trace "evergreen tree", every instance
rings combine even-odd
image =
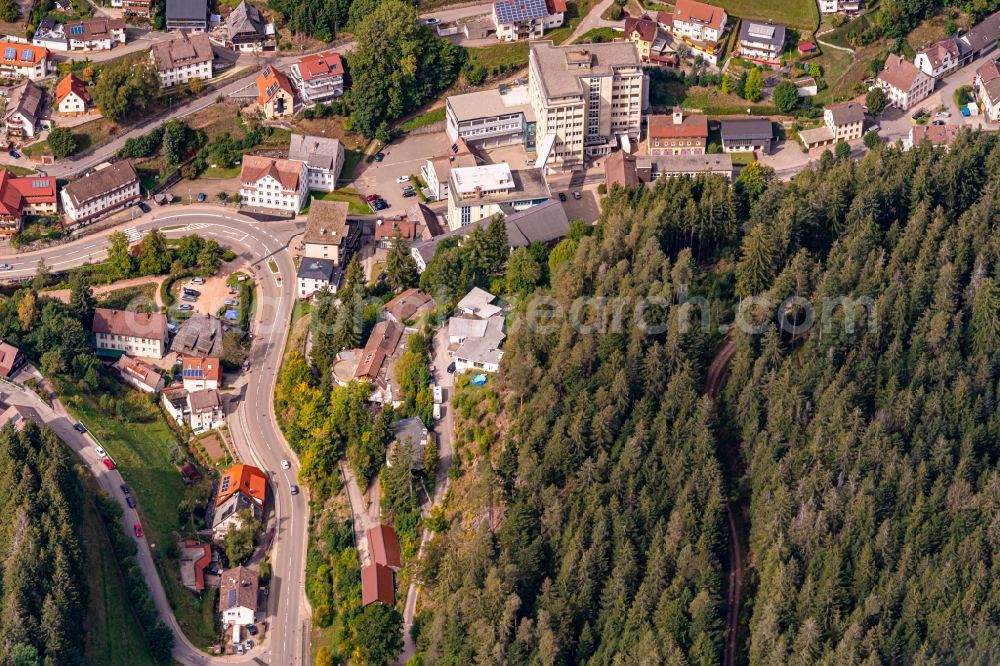
[[[135,269],[134,261],[130,251],[129,242],[127,237],[122,231],[114,231],[108,237],[108,257],[107,261],[112,273],[116,279],[123,279],[129,277]]]
[[[740,260],[737,266],[736,274],[737,278],[736,289],[737,295],[743,298],[761,293],[767,289],[776,272],[778,253],[774,245],[774,240],[765,225],[759,224],[750,230],[743,242]]]
[[[398,228],[392,237],[386,258],[386,265],[387,283],[395,292],[416,285],[418,278],[416,263],[410,252],[409,244],[402,236]]]
[[[759,100],[761,96],[763,88],[763,77],[760,69],[755,67],[750,70],[747,76],[744,86],[744,98],[751,102],[755,102]]]

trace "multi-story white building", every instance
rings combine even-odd
[[[258,587],[258,571],[239,566],[223,572],[221,576],[219,596],[219,609],[222,619],[223,625],[232,627],[232,643],[239,643],[241,639],[240,628],[254,624],[256,618]]]
[[[92,326],[95,349],[99,351],[120,352],[133,356],[152,358],[162,358],[166,350],[167,328],[167,316],[160,313],[141,313],[101,308],[95,308]]]
[[[520,144],[529,152],[535,151],[535,118],[528,87],[524,85],[514,86],[501,85],[499,88],[451,96],[446,99],[446,132],[452,142],[463,138],[468,144],[485,147]]]
[[[895,106],[903,110],[907,110],[930,95],[933,90],[934,79],[929,76],[901,56],[893,54],[888,56],[884,67],[876,80],[876,85],[884,90],[888,98],[890,105]]]
[[[550,192],[540,169],[511,170],[506,162],[472,167],[451,169],[450,177],[447,217],[450,229],[457,229],[500,213],[506,214],[526,209],[544,202],[550,198]]]
[[[58,83],[55,89],[56,107],[60,116],[78,116],[85,115],[90,108],[91,98],[89,91],[85,83],[70,73]]]
[[[536,165],[542,167],[583,168],[586,158],[608,154],[619,145],[626,148],[639,139],[641,128],[641,115],[645,100],[645,80],[638,51],[634,43],[628,42],[556,46],[550,40],[530,44],[529,63],[529,95],[536,122],[536,141],[540,146]]]
[[[786,27],[772,22],[767,23],[744,20],[741,26],[739,37],[738,50],[740,55],[753,61],[770,65],[780,65],[786,38]]]
[[[961,55],[958,40],[953,37],[940,41],[917,53],[914,62],[915,66],[921,71],[932,78],[937,79],[948,74],[958,68]]]
[[[1,41],[0,47],[0,78],[14,79],[25,78],[34,81],[45,77],[49,71],[49,53],[46,48],[23,43]]]
[[[818,128],[799,131],[799,138],[807,150],[813,148],[829,145],[841,140],[848,141],[856,140],[862,138],[865,118],[864,108],[858,103],[850,102],[824,108],[824,125]]]
[[[202,390],[218,390],[222,374],[220,360],[212,357],[182,357],[182,380],[184,389],[190,392]]]
[[[217,390],[209,389],[188,392],[187,403],[189,418],[189,424],[193,432],[197,433],[217,428],[224,424],[225,419],[220,397]]]
[[[541,38],[546,31],[562,25],[566,8],[566,0],[495,0],[492,6],[491,18],[496,32],[497,39],[504,41],[512,41]]]
[[[126,44],[125,19],[97,18],[90,18],[67,23],[62,29],[65,36],[67,49],[71,51],[86,51],[109,50],[118,45]]]
[[[347,202],[318,200],[311,203],[302,240],[307,258],[328,259],[338,266],[346,265],[360,244],[363,223],[357,220],[348,220],[349,207]]]
[[[161,80],[161,86],[166,88],[186,83],[193,79],[210,80],[213,76],[213,54],[209,37],[202,33],[189,35],[179,31],[171,40],[154,44],[150,52],[152,57],[157,63]]]
[[[240,192],[243,204],[247,206],[274,209],[296,213],[303,208],[309,195],[308,177],[306,163],[295,160],[281,159],[258,156],[245,156],[243,159],[240,180],[241,184]]]
[[[4,112],[4,124],[9,137],[32,137],[42,129],[42,122],[44,91],[28,79],[9,89],[7,103]]]
[[[335,138],[308,136],[297,134],[291,134],[288,155],[289,159],[306,163],[309,189],[314,191],[331,192],[335,190],[338,178],[344,162],[344,152],[341,143]]]
[[[997,61],[990,61],[981,66],[977,71],[975,81],[977,95],[984,108],[984,115],[991,121],[995,122],[1000,121],[1000,66]]]
[[[844,13],[855,13],[861,11],[864,5],[863,0],[818,0],[819,7],[821,14]]]
[[[133,16],[143,18],[149,18],[151,15],[152,0],[111,0],[110,7],[121,9],[124,16]]]
[[[65,213],[73,223],[84,223],[136,203],[140,198],[140,183],[137,173],[129,161],[123,160],[68,183],[61,191],[60,195]]]
[[[301,299],[308,298],[318,291],[328,290],[336,293],[340,278],[341,270],[332,260],[327,259],[304,257],[301,262],[297,274],[297,297]]]
[[[8,239],[19,232],[25,215],[53,215],[57,213],[56,178],[49,176],[14,177],[8,169],[0,167],[0,239]]]
[[[344,66],[340,54],[335,52],[327,52],[304,56],[290,67],[290,76],[295,85],[304,104],[309,105],[334,99],[343,95],[344,89],[343,77],[344,73]]]
[[[427,187],[425,191],[429,191],[431,196],[438,201],[448,199],[450,176],[452,169],[472,167],[476,166],[476,158],[466,150],[455,154],[437,156],[426,160],[421,169],[421,175]]]
[[[672,22],[670,30],[677,38],[687,38],[694,41],[715,43],[719,41],[724,32],[728,17],[724,9],[693,0],[677,0],[672,15]]]

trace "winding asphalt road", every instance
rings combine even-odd
[[[299,231],[294,222],[261,223],[227,209],[213,206],[180,206],[158,211],[121,226],[134,228],[141,234],[157,227],[170,237],[194,233],[214,239],[238,252],[250,265],[258,285],[256,310],[252,326],[251,371],[237,382],[238,396],[227,405],[227,419],[240,457],[270,473],[274,510],[275,536],[270,554],[273,572],[267,608],[267,633],[261,644],[245,656],[211,657],[189,642],[177,625],[146,541],[139,540],[138,561],[162,619],[175,633],[174,659],[185,664],[204,665],[254,661],[282,666],[308,663],[309,614],[303,580],[308,522],[308,504],[305,494],[291,495],[290,488],[297,476],[298,461],[284,439],[275,420],[272,400],[294,300],[294,265],[287,249],[289,238]],[[49,424],[83,459],[103,487],[126,508],[118,487],[122,481],[117,471],[108,471],[100,464],[89,438],[72,430],[72,420],[56,401],[51,410],[29,391],[12,390],[9,400],[37,408]],[[40,257],[54,271],[104,259],[108,236],[114,228],[72,242],[8,258],[14,268],[2,276],[6,279],[31,276]],[[126,510],[123,525],[131,534],[130,512]],[[280,460],[289,459],[292,469],[281,471]]]

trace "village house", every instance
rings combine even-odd
[[[766,23],[744,20],[741,25],[738,40],[738,53],[742,56],[755,62],[772,66],[779,66],[781,62],[781,55],[784,49],[786,37],[786,26],[770,22]]]
[[[44,90],[30,80],[24,80],[9,90],[7,102],[4,111],[4,121],[8,137],[30,138],[42,130],[42,113],[44,109]]]
[[[126,41],[125,20],[121,19],[97,17],[67,23],[63,28],[68,51],[92,51],[109,50],[118,45],[124,45]]]
[[[907,136],[903,141],[903,150],[909,150],[919,146],[922,142],[926,141],[936,148],[943,148],[947,150],[957,137],[961,130],[960,126],[952,125],[916,125],[911,127]]]
[[[386,319],[375,324],[363,349],[354,372],[353,379],[370,382],[374,388],[369,400],[384,404],[393,404],[393,384],[390,371],[392,365],[405,349],[404,327],[396,322]]]
[[[799,131],[799,138],[805,148],[810,149],[833,144],[840,140],[849,141],[857,140],[862,137],[865,118],[865,113],[861,104],[853,102],[824,107],[824,125],[819,128]]]
[[[298,291],[297,295],[299,299],[305,299],[311,297],[315,292],[327,290],[333,293],[336,292],[341,279],[342,270],[333,260],[329,259],[303,257],[297,273]]]
[[[366,607],[374,603],[379,603],[391,607],[395,605],[394,575],[390,568],[373,562],[361,567],[362,597],[362,606]]]
[[[122,354],[151,358],[162,358],[165,352],[165,344],[167,336],[167,316],[159,313],[140,313],[102,308],[95,308],[92,326],[95,348],[99,354],[118,356]]]
[[[958,68],[961,56],[958,39],[951,37],[938,42],[916,54],[914,62],[915,66],[926,75],[934,79],[938,79],[950,73]]]
[[[497,39],[501,41],[514,41],[541,38],[546,31],[562,25],[566,8],[566,0],[494,0],[492,7],[491,17]]]
[[[890,54],[887,59],[883,69],[876,79],[876,86],[881,88],[885,91],[889,104],[906,111],[930,95],[934,85],[934,80],[900,55]]]
[[[152,6],[153,0],[111,0],[110,7],[121,9],[124,16],[129,17],[129,16],[148,19],[152,13]]]
[[[157,64],[161,81],[161,86],[165,88],[185,84],[194,79],[209,80],[213,77],[213,61],[214,57],[208,36],[204,34],[189,34],[181,32],[176,34],[172,39],[154,44],[150,50],[151,56]]]
[[[411,244],[421,238],[421,230],[418,222],[409,218],[399,219],[388,219],[380,218],[376,220],[375,227],[374,241],[377,249],[386,250],[391,246],[392,240],[398,231],[401,238]]]
[[[304,56],[291,66],[290,73],[304,104],[309,105],[325,102],[342,96],[344,91],[344,68],[342,59],[339,53],[333,51]]]
[[[224,424],[224,414],[218,390],[205,390],[188,391],[187,401],[189,424],[193,432],[198,433],[216,428]]]
[[[961,53],[961,64],[965,64],[991,52],[997,48],[997,37],[1000,32],[1000,10],[986,17],[959,38],[959,46]]]
[[[302,241],[305,251],[305,258],[330,259],[336,266],[345,266],[349,261],[351,256],[358,248],[361,236],[362,228],[360,221],[348,219],[349,206],[346,202],[314,200],[311,204]]]
[[[180,30],[198,33],[208,30],[208,19],[209,15],[208,0],[166,0],[166,27],[168,31]]]
[[[391,525],[380,524],[369,529],[366,534],[371,561],[361,569],[363,607],[377,602],[392,606],[395,602],[394,586],[396,573],[402,568],[401,553],[398,537]]]
[[[276,48],[274,25],[265,21],[257,8],[242,0],[226,19],[226,46],[240,52],[249,52],[272,51]]]
[[[675,155],[700,155],[706,152],[708,133],[707,115],[699,114],[684,116],[679,106],[675,107],[671,115],[654,115],[649,117],[647,129],[647,151],[650,156]]]
[[[978,98],[982,105],[986,118],[994,123],[1000,121],[1000,64],[996,61],[991,61],[984,64],[976,71],[975,86]]]
[[[49,73],[49,53],[47,48],[20,43],[0,41],[0,50],[3,54],[0,58],[0,78],[11,79],[20,79],[24,78],[34,81],[44,78]]]
[[[259,156],[244,156],[240,176],[240,192],[243,204],[248,206],[273,209],[295,213],[303,208],[309,195],[307,168],[305,163],[299,161]]]
[[[16,347],[5,341],[0,340],[0,377],[9,378],[15,375],[24,366],[27,361],[26,355]]]
[[[164,388],[164,378],[154,367],[138,359],[133,359],[124,353],[116,362],[114,366],[122,381],[146,393],[156,393]]]
[[[308,186],[311,191],[332,192],[337,188],[337,181],[344,163],[344,150],[339,140],[332,138],[309,136],[293,133],[290,138],[288,158],[306,163],[307,168]]]
[[[693,0],[677,0],[672,13],[662,12],[658,13],[658,23],[662,23],[676,38],[684,42],[691,48],[692,56],[701,55],[706,62],[714,66],[718,64],[719,43],[725,33],[728,16],[724,9]]]
[[[173,338],[170,351],[181,357],[210,357],[219,358],[222,354],[222,343],[223,333],[221,320],[217,317],[196,313],[181,323]]]
[[[266,65],[256,79],[257,95],[255,101],[256,107],[263,117],[267,119],[290,117],[294,114],[294,91],[288,77],[271,65]]]
[[[427,429],[418,417],[409,417],[396,421],[392,424],[393,440],[388,446],[386,456],[386,467],[393,467],[392,458],[396,446],[406,446],[410,448],[411,470],[423,471],[423,452],[428,442],[429,434]]]
[[[776,141],[772,121],[768,118],[756,118],[754,119],[737,119],[721,121],[721,137],[723,151],[727,153],[740,152],[758,152],[764,154],[770,154]]]
[[[56,108],[59,115],[65,117],[86,115],[91,107],[91,95],[85,83],[71,73],[59,81],[55,89]]]
[[[385,304],[385,313],[388,319],[400,324],[416,321],[424,314],[434,309],[436,304],[432,297],[417,288],[410,288],[405,290]]]
[[[0,429],[10,425],[16,431],[20,432],[26,427],[28,423],[35,423],[40,429],[46,425],[44,420],[37,410],[28,406],[16,405],[5,405],[0,402]]]
[[[122,160],[83,177],[71,181],[61,190],[60,195],[65,215],[74,223],[86,223],[116,211],[130,206],[140,200],[140,183],[137,173],[129,160]]]
[[[860,12],[864,6],[863,0],[818,0],[820,12],[823,14],[843,13],[854,14]]]
[[[181,357],[182,364],[181,375],[184,389],[190,392],[202,390],[217,390],[220,385],[222,376],[220,359],[212,357]]]
[[[452,353],[455,360],[457,372],[472,370],[476,372],[497,372],[504,352],[500,348],[505,336],[503,332],[503,316],[498,314],[488,318],[486,327],[481,335],[473,335],[470,331],[466,331],[466,336]]]
[[[470,292],[465,295],[456,305],[456,310],[461,314],[482,319],[488,319],[500,313],[501,308],[491,303],[497,298],[492,294],[478,287],[474,287]]]
[[[402,567],[400,543],[397,534],[391,525],[382,523],[368,529],[367,536],[370,556],[375,563],[389,568],[397,573]]]
[[[220,540],[230,529],[241,525],[241,516],[245,510],[256,519],[262,519],[267,495],[267,478],[263,471],[254,466],[243,464],[236,464],[226,470],[220,478],[212,522],[212,527],[215,539]]]
[[[244,627],[254,624],[256,619],[258,588],[258,571],[242,566],[238,566],[222,572],[221,577],[219,595],[219,609],[224,627],[232,627],[232,643],[240,643],[242,636],[240,630]]]
[[[13,177],[8,169],[2,168],[0,172],[0,239],[12,236],[21,230],[25,215],[57,215],[56,178],[48,176]]]

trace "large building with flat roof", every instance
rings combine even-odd
[[[506,163],[452,169],[450,176],[447,217],[450,229],[456,229],[500,213],[507,214],[526,209],[544,202],[550,198],[550,192],[541,169],[511,170]]]
[[[498,88],[448,97],[446,101],[446,129],[449,139],[454,142],[460,138],[473,145],[485,147],[522,144],[529,153],[535,151],[535,118],[529,95],[528,86],[502,86]]]
[[[550,41],[541,41],[530,44],[529,63],[529,95],[536,122],[536,141],[539,145],[537,165],[541,167],[582,168],[588,158],[606,155],[618,147],[628,149],[640,136],[642,111],[646,98],[646,84],[638,50],[634,43],[626,42],[557,46]]]

